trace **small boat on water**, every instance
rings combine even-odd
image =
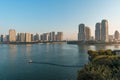
[[[32,60],[30,58],[29,63],[32,63]]]

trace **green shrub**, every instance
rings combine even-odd
[[[84,68],[82,70],[78,71],[78,75],[77,80],[120,80],[120,55],[116,55],[112,53],[114,52],[111,50],[99,50],[98,52],[96,51],[90,50],[88,51],[89,57],[91,60],[89,64],[84,66]]]

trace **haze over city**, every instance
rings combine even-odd
[[[94,35],[95,24],[103,19],[107,19],[109,24],[109,34],[114,34],[115,30],[118,30],[119,32],[120,22],[120,0],[18,0],[1,0],[0,5],[0,34],[7,34],[9,29],[14,29],[18,32],[23,32],[38,33],[42,33],[46,32],[55,31],[55,32],[60,31],[64,32],[64,38],[67,39],[71,40],[77,39],[78,29],[78,25],[81,23],[83,23],[90,27],[92,29],[92,33],[93,37]]]
[[[0,0],[0,80],[120,80],[120,0]]]

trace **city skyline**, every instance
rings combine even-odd
[[[110,35],[112,34],[109,34],[109,24],[108,20],[104,19],[102,20],[100,21],[102,22],[97,22],[95,25],[95,32],[94,30],[95,34],[94,32],[95,36],[93,36],[95,37],[91,36],[91,31],[90,27],[86,26],[87,25],[83,23],[79,24],[78,29],[78,41],[83,42],[92,42],[97,43],[95,42],[101,43],[105,43],[116,42],[120,42],[120,34],[118,30],[115,31],[114,34]]]
[[[66,39],[76,39],[77,41],[78,26],[80,23],[84,23],[92,29],[91,33],[94,37],[95,23],[98,22],[103,19],[107,19],[109,23],[109,34],[114,34],[114,31],[118,30],[120,25],[120,8],[119,10],[120,5],[120,1],[118,0],[102,0],[98,1],[94,0],[54,0],[19,0],[21,1],[13,0],[1,0],[0,7],[1,12],[0,15],[0,34],[3,34],[8,33],[8,29],[14,29],[18,32],[29,32],[34,34],[37,33],[41,33],[53,31],[53,30],[58,32],[60,31],[64,32],[65,38]]]
[[[18,32],[14,29],[9,29],[9,34],[6,35],[2,34],[0,36],[0,42],[4,43],[5,41],[5,43],[8,42],[22,42],[22,43],[26,42],[30,43],[35,42],[58,42],[65,41],[63,37],[64,35],[64,33],[62,32],[56,32],[58,33],[54,32],[50,32],[39,34],[38,33],[34,34],[27,32],[23,33],[25,32]]]

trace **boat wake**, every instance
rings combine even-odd
[[[77,68],[82,67],[85,65],[66,65],[53,63],[45,62],[37,62],[33,61],[30,63],[37,64],[43,64],[56,66],[63,67],[79,67]]]

